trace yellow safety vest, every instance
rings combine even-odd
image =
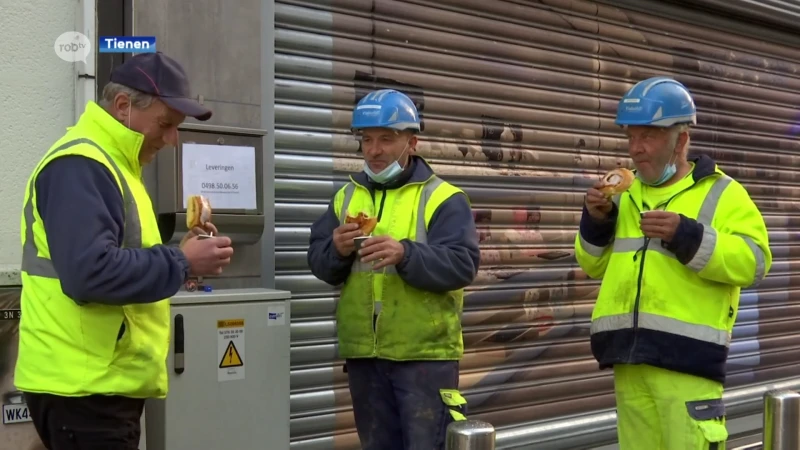
[[[427,292],[412,287],[399,276],[394,265],[375,272],[369,263],[362,263],[356,258],[350,275],[343,286],[337,308],[337,324],[340,358],[376,357],[393,360],[458,360],[463,354],[461,318],[463,306],[463,289],[442,293]],[[336,193],[334,200],[335,213],[342,224],[346,216],[345,211],[354,216],[361,212],[373,217],[377,215],[377,205],[383,202],[384,208],[373,236],[388,235],[397,240],[408,239],[415,242],[427,242],[428,225],[437,208],[450,197],[463,191],[433,175],[424,182],[409,183],[397,189],[377,191],[374,203],[368,188],[361,185],[353,179]]]
[[[93,303],[80,305],[62,293],[58,275],[50,259],[46,232],[36,206],[36,179],[41,170],[54,159],[69,155],[77,155],[92,159],[104,165],[116,179],[124,201],[125,223],[123,248],[146,248],[162,243],[150,198],[141,179],[141,166],[137,159],[143,136],[123,126],[95,103],[90,103],[76,125],[54,144],[37,166],[28,181],[21,222],[21,235],[23,247],[20,336],[19,353],[15,371],[15,385],[23,392],[46,393],[63,396],[84,396],[94,394],[122,395],[135,398],[165,397],[168,389],[166,365],[169,344],[170,308],[168,299],[153,303],[112,306]]]
[[[661,204],[650,207],[682,214],[704,225],[704,234],[699,250],[685,265],[657,239],[645,239],[640,227],[640,212],[644,210],[639,179],[626,193],[613,199],[618,208],[615,238],[608,246],[600,247],[590,244],[579,233],[575,241],[577,261],[589,277],[603,279],[592,316],[591,335],[592,350],[602,369],[615,365],[641,363],[724,382],[725,366],[733,327],[738,310],[740,290],[763,279],[771,264],[768,236],[763,218],[743,187],[716,167],[713,172],[703,177]]]

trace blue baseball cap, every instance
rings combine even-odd
[[[171,108],[187,116],[193,117],[201,121],[207,121],[212,115],[212,111],[202,105],[192,97],[188,78],[184,70],[178,62],[160,52],[137,54],[112,70],[110,81],[111,81],[153,96],[157,97]]]

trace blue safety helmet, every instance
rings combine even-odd
[[[390,89],[372,91],[360,100],[353,111],[351,127],[354,131],[366,128],[388,128],[400,131],[410,130],[416,133],[420,131],[420,118],[415,105],[409,97],[399,91]]]
[[[622,97],[618,105],[616,121],[616,125],[641,125],[659,127],[670,127],[677,124],[696,124],[696,107],[689,91],[683,84],[669,77],[652,77],[636,84]]]

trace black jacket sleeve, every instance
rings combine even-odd
[[[479,269],[480,255],[477,230],[469,203],[463,193],[452,196],[441,205],[434,214],[430,222],[426,244],[418,243],[406,239],[401,241],[405,249],[404,259],[396,267],[403,280],[416,288],[433,292],[443,292],[464,288],[472,283]]]
[[[105,166],[93,160],[80,156],[64,156],[51,161],[39,174],[36,181],[37,209],[42,218],[52,261],[60,280],[63,292],[78,303],[101,303],[115,305],[155,302],[173,296],[181,287],[187,276],[189,265],[183,253],[177,248],[160,245],[145,249],[120,248],[123,239],[124,213],[123,199],[115,179]]]
[[[333,232],[339,225],[339,220],[336,215],[331,201],[325,213],[311,225],[309,248],[307,255],[307,262],[314,276],[331,285],[336,286],[343,283],[347,280],[356,257],[356,252],[344,258],[339,255],[332,241],[333,237]]]

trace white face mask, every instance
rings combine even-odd
[[[661,174],[658,179],[649,182],[645,180],[639,175],[637,175],[641,182],[650,186],[659,186],[670,180],[677,172],[677,167],[675,161],[678,157],[675,155],[673,155],[664,167]]]
[[[379,184],[385,184],[394,180],[402,173],[403,169],[398,162],[405,154],[410,144],[410,139],[406,144],[402,152],[398,158],[385,168],[378,173],[374,173],[369,167],[368,163],[365,161],[363,169],[370,179]]]

